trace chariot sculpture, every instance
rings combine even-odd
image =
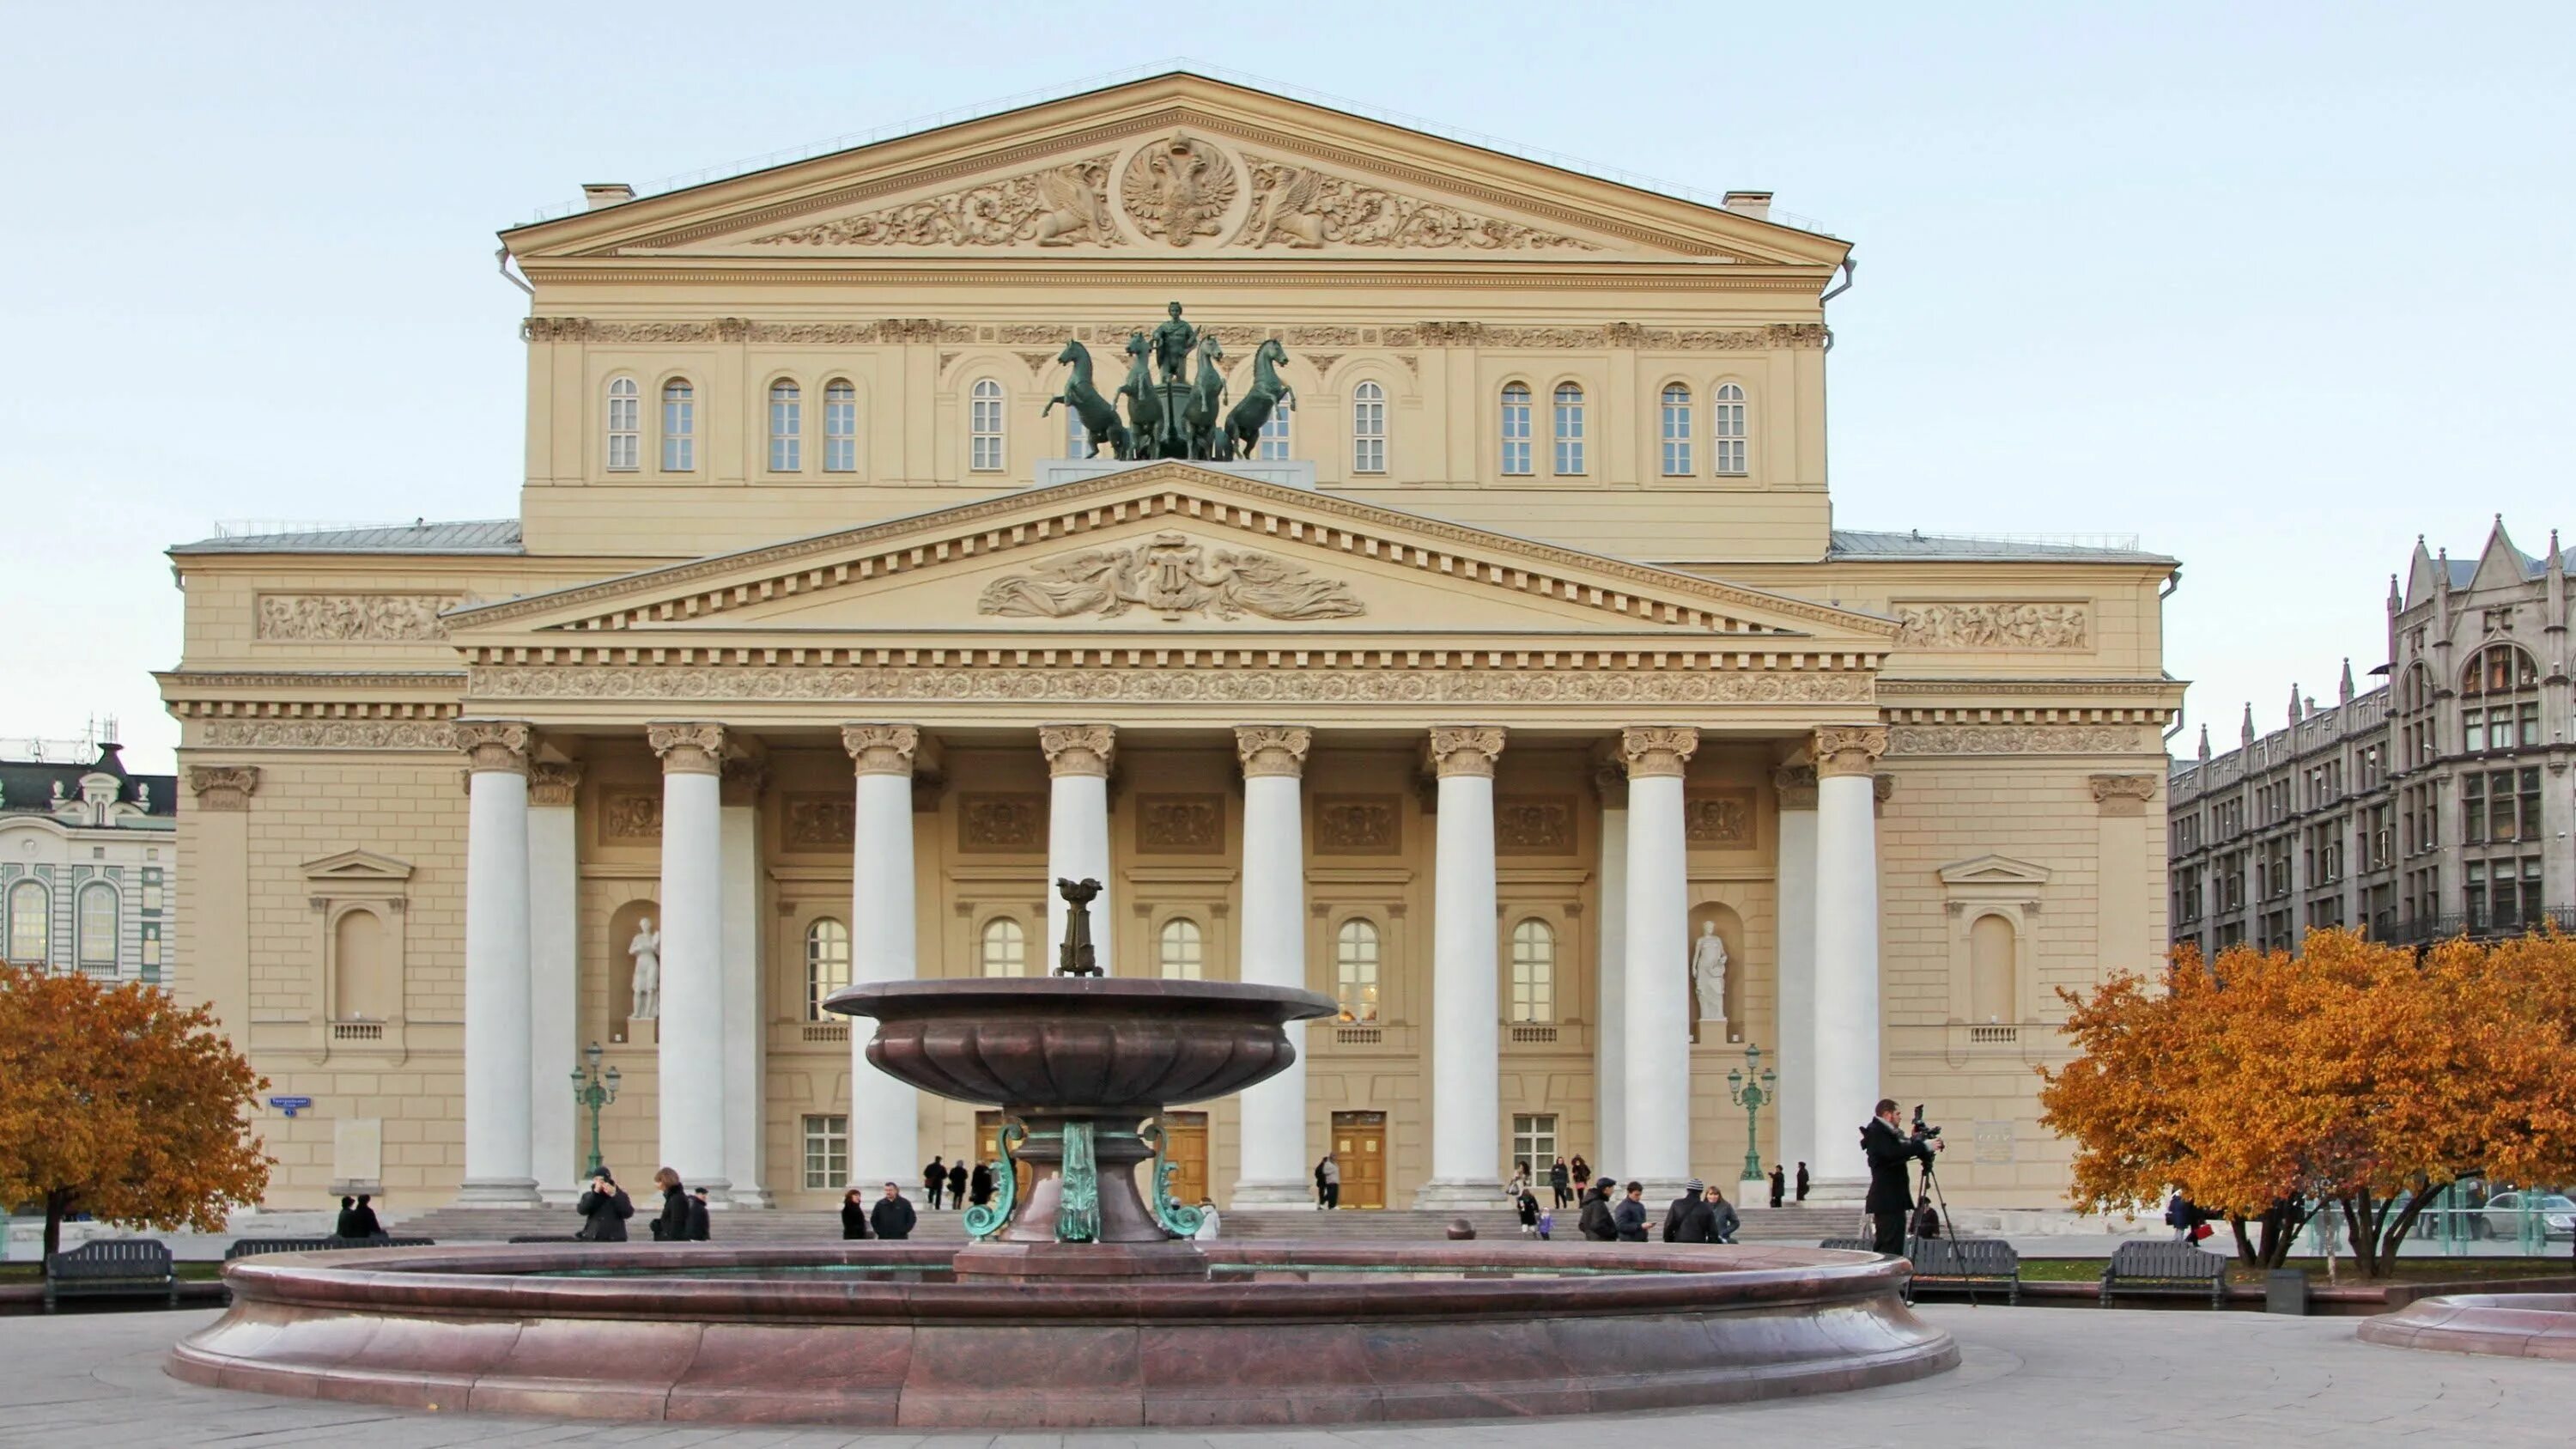
[[[1111,396],[1098,392],[1090,350],[1079,340],[1069,339],[1056,360],[1073,369],[1063,389],[1047,401],[1042,417],[1061,402],[1079,417],[1087,439],[1086,457],[1098,457],[1105,447],[1120,461],[1167,459],[1225,461],[1256,456],[1261,433],[1279,407],[1294,409],[1295,395],[1277,372],[1288,356],[1277,338],[1263,340],[1254,352],[1252,385],[1230,411],[1225,407],[1228,388],[1219,366],[1226,357],[1220,340],[1183,319],[1182,303],[1169,303],[1166,320],[1152,330],[1133,333],[1123,349],[1129,361],[1125,379]],[[1113,399],[1125,399],[1127,416],[1122,420]]]

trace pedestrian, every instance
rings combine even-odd
[[[994,1193],[994,1178],[989,1165],[979,1162],[973,1167],[969,1180],[969,1201],[972,1206],[981,1207],[989,1203]]]
[[[337,1218],[333,1236],[342,1239],[353,1239],[361,1236],[356,1228],[355,1198],[344,1195],[340,1201],[340,1210]],[[2170,1210],[2167,1221],[2171,1220]]]
[[[692,1191],[689,1205],[689,1218],[687,1237],[688,1241],[709,1241],[711,1237],[711,1226],[707,1190],[701,1187]]]
[[[594,1171],[586,1190],[576,1205],[584,1223],[575,1235],[576,1240],[594,1242],[628,1242],[626,1221],[632,1217],[634,1209],[631,1200],[604,1166]]]
[[[1542,1241],[1550,1241],[1555,1223],[1555,1213],[1551,1210],[1541,1213],[1537,1225],[1536,1237]]]
[[[871,1237],[868,1221],[868,1209],[858,1188],[854,1186],[847,1188],[840,1209],[843,1240],[863,1240]]]
[[[656,1172],[654,1182],[663,1190],[663,1204],[661,1212],[651,1226],[652,1238],[658,1242],[677,1243],[688,1240],[690,1216],[688,1199],[682,1180],[673,1168],[666,1166]]]
[[[960,1159],[952,1164],[947,1175],[948,1201],[951,1210],[960,1210],[964,1207],[970,1179],[969,1170],[964,1160]]]
[[[1519,1198],[1529,1187],[1531,1182],[1530,1170],[1526,1161],[1516,1162],[1514,1172],[1510,1180],[1503,1186],[1503,1196],[1509,1201],[1516,1203]]]
[[[352,1216],[355,1231],[344,1235],[355,1239],[364,1240],[382,1236],[383,1230],[371,1203],[371,1194],[358,1194]]]
[[[1525,1184],[1516,1198],[1516,1208],[1524,1236],[1537,1236],[1540,1209],[1538,1201],[1534,1193]]]
[[[1670,1203],[1661,1227],[1661,1241],[1668,1243],[1698,1244],[1715,1241],[1715,1220],[1707,1197],[1708,1187],[1701,1179],[1692,1178],[1685,1184],[1682,1193]]]
[[[1774,1209],[1782,1207],[1786,1189],[1786,1179],[1784,1169],[1776,1164],[1769,1175],[1769,1206]]]
[[[1712,1242],[1724,1244],[1733,1244],[1741,1225],[1740,1216],[1732,1205],[1728,1203],[1719,1187],[1712,1183],[1706,1191],[1712,1220]]]
[[[1870,1167],[1871,1179],[1863,1207],[1873,1220],[1873,1250],[1885,1255],[1903,1255],[1906,1228],[1915,1203],[1907,1165],[1918,1159],[1928,1164],[1942,1147],[1940,1139],[1910,1139],[1900,1131],[1896,1100],[1880,1099],[1872,1120],[1861,1129],[1861,1144]]]
[[[1588,1193],[1594,1174],[1582,1155],[1578,1153],[1572,1159],[1570,1165],[1571,1186],[1579,1198]]]
[[[1334,1155],[1328,1152],[1321,1160],[1318,1170],[1320,1189],[1320,1206],[1328,1211],[1339,1207],[1339,1194],[1341,1182],[1341,1170]]]
[[[932,1211],[940,1209],[942,1195],[945,1190],[948,1176],[946,1164],[940,1156],[936,1156],[924,1167],[921,1181],[925,1191],[926,1209]]]
[[[1329,1152],[1324,1159],[1320,1159],[1313,1172],[1317,1210],[1323,1210],[1327,1207],[1326,1180],[1327,1176],[1325,1168],[1330,1156]]]
[[[1810,1174],[1807,1164],[1801,1161],[1797,1164],[1795,1179],[1795,1201],[1802,1204],[1807,1200],[1810,1192]]]
[[[1615,1241],[1618,1236],[1614,1216],[1607,1198],[1608,1184],[1606,1180],[1585,1193],[1578,1221],[1578,1229],[1585,1240],[1596,1242]]]
[[[1647,1233],[1648,1211],[1642,1200],[1643,1184],[1633,1180],[1626,1184],[1622,1200],[1613,1208],[1612,1213],[1619,1241],[1641,1243],[1649,1241]]]
[[[1212,1241],[1218,1239],[1220,1227],[1220,1215],[1211,1198],[1203,1196],[1198,1205],[1201,1216],[1199,1224],[1191,1236],[1194,1241]]]
[[[870,1209],[869,1220],[870,1227],[878,1238],[887,1241],[906,1240],[918,1219],[912,1204],[902,1197],[896,1184],[890,1181],[883,1184],[883,1197]]]
[[[1920,1197],[1910,1223],[1911,1235],[1917,1238],[1935,1238],[1939,1236],[1941,1226],[1938,1213],[1928,1193],[1924,1193]],[[2186,1229],[2183,1241],[2189,1241],[2188,1229]]]
[[[2174,1230],[2174,1241],[2187,1243],[2193,1241],[2193,1207],[2178,1188],[2170,1197],[2164,1211],[2163,1222]]]
[[[1564,1159],[1556,1158],[1551,1161],[1549,1177],[1553,1200],[1551,1206],[1555,1209],[1561,1209],[1571,1205],[1573,1198],[1570,1170]]]

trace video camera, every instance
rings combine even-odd
[[[1942,1127],[1935,1125],[1927,1125],[1925,1118],[1925,1104],[1918,1103],[1914,1108],[1911,1126],[1911,1140],[1919,1143],[1927,1140],[1942,1137]]]

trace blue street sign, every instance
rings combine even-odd
[[[272,1096],[269,1100],[271,1106],[280,1110],[291,1119],[301,1110],[309,1108],[312,1104],[312,1099],[308,1096]]]

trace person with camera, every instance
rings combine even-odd
[[[1909,1179],[1908,1164],[1919,1159],[1929,1169],[1935,1154],[1945,1149],[1937,1132],[1919,1128],[1910,1135],[1899,1127],[1898,1105],[1894,1099],[1881,1099],[1876,1105],[1874,1118],[1860,1130],[1861,1145],[1869,1163],[1871,1178],[1864,1205],[1873,1222],[1873,1251],[1891,1255],[1903,1255],[1908,1221],[1916,1197]]]
[[[576,1206],[584,1222],[575,1235],[577,1240],[592,1242],[628,1242],[627,1220],[633,1216],[634,1206],[623,1188],[616,1184],[608,1169],[603,1166],[594,1171],[587,1187]]]

